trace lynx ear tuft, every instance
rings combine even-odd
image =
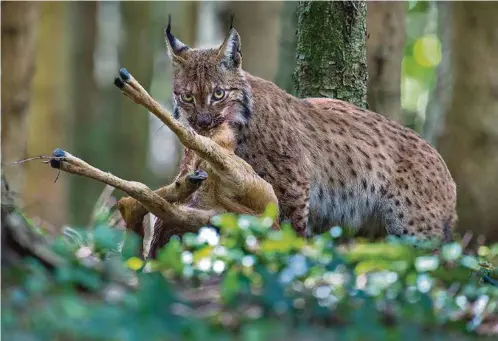
[[[189,49],[189,47],[174,36],[172,35],[171,30],[171,14],[168,17],[168,26],[164,31],[165,35],[165,39],[168,51],[168,55],[169,55],[173,62],[185,63],[185,59],[180,56],[181,53]]]
[[[242,60],[240,35],[239,35],[235,28],[231,28],[229,33],[227,37],[223,43],[220,47],[218,51],[218,57],[220,61],[225,67],[230,68],[240,68]]]

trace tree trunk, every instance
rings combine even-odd
[[[67,119],[70,114],[67,101],[68,75],[69,68],[67,64],[68,56],[67,44],[69,36],[66,29],[68,25],[68,4],[64,2],[42,2],[41,7],[41,17],[37,42],[36,65],[33,82],[27,134],[27,154],[30,156],[50,154],[54,149],[65,145],[65,132],[68,125]],[[59,227],[66,222],[66,202],[65,183],[68,178],[62,177],[54,184],[56,173],[49,167],[45,167],[36,162],[25,163],[25,183],[22,193],[25,214],[30,217],[38,217],[54,226]],[[57,41],[58,45],[55,50],[52,41]]]
[[[112,79],[109,80],[112,101],[112,107],[109,112],[111,121],[113,126],[112,131],[108,136],[110,140],[110,147],[107,169],[123,178],[146,182],[146,171],[149,131],[149,115],[145,109],[132,103],[112,85]],[[119,62],[121,67],[125,67],[132,72],[147,91],[150,86],[154,62],[155,41],[149,32],[151,28],[150,22],[151,14],[151,2],[121,2],[121,9],[125,34],[125,43],[121,46]],[[160,39],[162,31],[158,27],[156,38]]]
[[[25,157],[26,139],[26,117],[28,110],[32,77],[34,73],[34,67],[37,25],[39,14],[39,4],[35,2],[2,2],[1,9],[1,119],[1,149],[3,162],[8,163],[19,160]],[[6,174],[14,191],[19,191],[23,184],[23,166],[10,166],[2,169]]]
[[[281,15],[281,23],[280,42],[278,66],[277,74],[274,82],[281,88],[292,94],[295,94],[294,84],[292,76],[296,66],[296,50],[297,38],[296,34],[297,28],[297,1],[285,1],[283,7]]]
[[[438,36],[441,41],[442,57],[441,61],[437,68],[437,82],[435,87],[430,94],[429,102],[427,106],[426,115],[421,135],[425,139],[430,143],[435,146],[444,129],[444,116],[447,110],[449,104],[450,92],[452,88],[452,74],[451,61],[452,57],[451,53],[452,49],[451,45],[452,41],[452,6],[451,2],[441,1],[437,3],[438,19]]]
[[[105,141],[101,137],[100,131],[103,125],[108,124],[108,120],[99,116],[97,111],[99,99],[97,85],[94,76],[94,57],[97,29],[97,14],[98,2],[70,2],[71,24],[71,67],[71,77],[73,81],[70,88],[70,100],[72,107],[72,125],[71,130],[72,134],[72,146],[68,146],[67,150],[99,167],[103,167],[95,158],[106,157]],[[89,214],[93,205],[92,198],[98,199],[99,191],[103,190],[103,185],[80,177],[69,176],[70,186],[69,200],[70,208],[70,223],[79,225],[88,223],[90,218]]]
[[[243,61],[243,69],[254,75],[271,81],[275,80],[278,67],[281,12],[283,5],[283,1],[235,1],[224,4],[225,8],[220,13],[220,22],[224,24],[221,31],[224,33],[223,39],[228,32],[230,14],[234,14],[234,26],[241,36]]]
[[[297,94],[301,97],[326,97],[338,99],[350,102],[362,107],[366,107],[367,89],[366,26],[366,3],[353,1],[338,2],[318,1],[301,1],[298,6],[298,23],[296,83]]]
[[[399,121],[401,117],[401,66],[405,41],[405,18],[407,3],[400,1],[374,1],[367,4],[367,26],[368,34],[367,45],[368,67],[368,101],[369,109],[392,119]]]
[[[453,29],[452,40],[451,66],[453,81],[451,85],[449,103],[446,113],[446,129],[439,142],[440,150],[457,184],[458,196],[459,229],[462,231],[471,229],[476,233],[486,235],[489,241],[498,241],[498,182],[496,178],[498,171],[498,82],[498,27],[495,22],[498,15],[498,3],[490,2],[453,2],[451,25]]]

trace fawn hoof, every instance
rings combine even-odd
[[[63,150],[58,148],[53,151],[53,156],[59,158],[64,157],[66,156],[66,152]],[[61,168],[61,160],[53,159],[50,160],[50,165],[52,168],[59,169]]]
[[[64,157],[66,156],[66,152],[64,150],[57,148],[53,151],[53,156],[56,157]]]
[[[202,170],[196,170],[193,174],[189,174],[187,177],[187,180],[192,183],[194,184],[198,184],[205,180],[208,176],[208,174]]]
[[[124,87],[125,83],[118,77],[116,77],[114,81],[114,85],[118,87],[120,89],[122,89]]]
[[[50,165],[52,168],[59,169],[61,168],[61,162],[58,160],[53,159],[51,160],[50,161]]]
[[[127,68],[121,68],[119,72],[120,76],[125,82],[131,78],[131,77],[130,73],[125,69]]]

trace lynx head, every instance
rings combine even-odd
[[[189,47],[171,34],[171,20],[165,31],[165,38],[168,52],[173,64],[173,98],[174,114],[176,118],[187,122],[196,130],[200,132],[207,131],[225,122],[232,123],[245,124],[251,115],[251,101],[250,88],[245,78],[241,67],[242,61],[240,36],[232,26],[228,35],[222,44],[216,48],[198,49]]]

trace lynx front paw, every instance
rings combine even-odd
[[[187,175],[187,180],[192,183],[194,184],[198,184],[204,181],[208,176],[208,174],[202,170],[197,170],[192,174]]]

